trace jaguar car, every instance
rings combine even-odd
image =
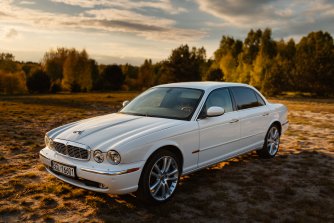
[[[261,158],[274,158],[279,149],[280,137],[288,129],[287,110],[285,105],[268,102],[264,96],[255,88],[245,84],[221,82],[188,82],[161,85],[150,88],[132,100],[123,103],[123,107],[120,111],[67,124],[51,130],[45,134],[45,147],[39,152],[40,160],[45,166],[47,171],[64,182],[89,190],[97,192],[116,194],[123,194],[132,193],[144,201],[151,203],[162,203],[171,199],[177,190],[180,177],[242,154],[255,150]]]

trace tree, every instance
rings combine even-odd
[[[109,65],[105,67],[100,76],[100,82],[103,90],[120,90],[124,82],[125,78],[121,69],[119,65],[113,64],[115,65]]]
[[[161,68],[162,74],[161,82],[165,83],[172,82],[195,81],[201,80],[201,67],[206,61],[206,53],[204,48],[198,48],[194,47],[190,50],[188,45],[181,45],[181,46],[173,50],[167,61],[166,60]]]
[[[17,64],[15,62],[15,58],[12,54],[8,53],[0,53],[0,70],[2,70],[6,72],[10,72],[12,73],[18,71],[17,66]]]
[[[238,40],[235,40],[234,38],[227,36],[223,36],[220,42],[220,46],[219,47],[214,53],[215,60],[219,63],[221,59],[225,56],[230,53],[234,57],[232,58],[237,58],[238,56],[242,51],[243,44],[242,41]]]
[[[137,82],[138,76],[139,68],[136,66],[131,65],[127,63],[127,64],[121,66],[122,71],[125,77],[124,84],[126,86],[122,86],[126,89],[129,90],[139,90],[138,81]]]
[[[91,77],[92,85],[91,89],[93,90],[97,90],[98,88],[99,72],[99,70],[97,62],[93,59],[89,59],[88,62],[89,69],[91,73]]]
[[[252,64],[255,60],[257,55],[259,51],[261,38],[262,36],[262,30],[259,29],[255,32],[251,29],[246,38],[244,41],[243,48],[242,61],[248,64]]]
[[[262,93],[268,96],[273,96],[278,94],[282,92],[282,88],[283,89],[285,84],[284,79],[281,78],[282,73],[284,73],[284,69],[281,64],[277,63],[273,63],[273,64],[266,74],[264,80],[263,80],[261,89]]]
[[[273,59],[275,57],[276,53],[276,43],[272,40],[271,35],[271,30],[267,28],[262,34],[260,40],[259,48],[259,52],[257,54],[256,59],[254,63],[254,67],[250,80],[250,84],[257,88],[261,90],[262,86],[262,80],[263,82],[266,75],[266,73],[270,71]]]
[[[146,59],[143,64],[139,67],[137,85],[138,83],[139,89],[146,89],[153,86],[155,83],[155,76],[154,67],[151,59]]]
[[[297,44],[296,57],[296,67],[294,77],[294,82],[297,88],[302,91],[306,91],[314,93],[320,96],[326,96],[334,93],[334,53],[333,38],[329,33],[320,31],[318,32],[312,32],[307,36],[302,38],[300,42]]]
[[[238,67],[239,62],[238,58],[240,53],[242,53],[243,45],[242,41],[238,40],[235,40],[234,38],[227,36],[223,36],[220,42],[220,44],[219,48],[215,51],[214,55],[215,59],[215,64],[217,64],[220,68],[220,70],[224,73],[224,77],[226,81],[238,81],[238,74],[236,71],[237,65]]]
[[[50,78],[51,82],[60,84],[62,79],[63,79],[63,69],[65,61],[69,54],[71,50],[64,48],[58,48],[55,50],[51,50],[45,53],[43,58],[42,61],[42,65],[44,69],[44,70]]]
[[[224,81],[224,75],[221,69],[217,67],[213,66],[209,68],[205,77],[205,80],[208,81]]]
[[[233,57],[232,53],[229,53],[223,57],[220,62],[220,68],[224,74],[224,77],[226,81],[230,82],[234,82],[238,80],[238,76],[236,74],[236,69],[238,64],[237,59]]]
[[[63,74],[62,85],[63,89],[69,90],[72,92],[85,91],[89,91],[92,87],[91,64],[88,55],[85,50],[79,52],[74,49],[71,49],[68,54],[65,61],[63,69]]]
[[[28,76],[26,83],[28,89],[30,93],[45,93],[49,91],[50,87],[50,79],[48,75],[44,71],[39,69],[32,73],[31,76]]]
[[[281,87],[281,91],[286,91],[295,89],[295,85],[293,81],[293,76],[295,69],[295,60],[296,48],[295,43],[293,39],[291,39],[286,43],[282,40],[281,40],[276,43],[277,47],[277,54],[274,60],[274,63],[276,63],[280,65],[280,78],[281,82],[285,82],[284,83]]]
[[[13,73],[2,71],[0,69],[0,93],[5,94],[21,94],[26,92],[25,80],[25,76],[24,72],[19,72]]]

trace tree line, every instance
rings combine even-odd
[[[292,39],[285,41],[272,39],[271,30],[267,29],[250,30],[246,37],[243,41],[229,36],[222,36],[219,46],[212,58],[207,59],[205,49],[181,45],[172,51],[167,59],[154,63],[150,59],[146,59],[141,66],[134,66],[130,64],[113,64],[109,65],[99,64],[87,54],[85,50],[79,51],[75,49],[59,48],[46,52],[40,63],[24,62],[17,62],[11,53],[0,53],[0,93],[4,94],[27,93],[55,93],[60,91],[77,92],[104,91],[133,90],[143,90],[158,84],[186,81],[217,81],[240,82],[253,85],[263,93],[270,96],[279,94],[288,91],[294,91],[306,92],[320,96],[334,96],[334,49],[333,38],[329,33],[321,31],[312,32],[305,36],[297,43]]]

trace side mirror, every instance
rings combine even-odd
[[[216,106],[211,106],[213,107],[209,107],[207,110],[206,115],[208,117],[214,117],[223,115],[225,111],[224,112],[224,108]]]
[[[124,108],[130,101],[127,100],[123,102],[122,105]]]

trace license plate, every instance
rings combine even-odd
[[[53,161],[52,160],[51,167],[52,165],[52,170],[53,170],[66,176],[73,177],[75,177],[75,167],[70,166],[66,165]]]

